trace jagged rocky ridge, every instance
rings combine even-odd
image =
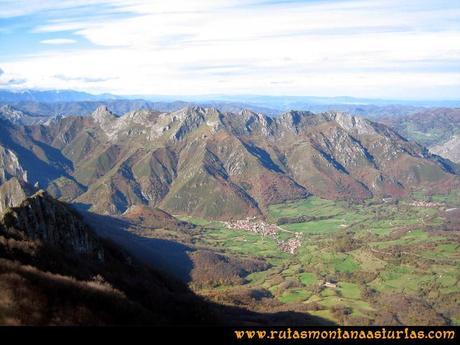
[[[439,193],[458,184],[457,167],[449,161],[430,153],[426,148],[405,139],[388,127],[365,119],[335,112],[317,114],[291,111],[277,118],[272,118],[246,110],[236,113],[224,113],[212,108],[190,107],[171,113],[162,113],[145,110],[133,111],[120,117],[113,114],[105,107],[100,107],[89,117],[68,117],[43,125],[26,126],[9,129],[43,150],[42,159],[57,177],[46,180],[37,175],[28,178],[40,182],[55,196],[85,206],[98,213],[122,214],[134,205],[156,207],[174,214],[188,214],[221,219],[263,215],[270,204],[307,197],[312,194],[331,199],[349,199],[360,200],[373,197],[402,196],[417,188],[435,188]]]

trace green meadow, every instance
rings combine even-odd
[[[401,312],[394,300],[408,301],[410,308],[420,308],[407,314],[413,315],[442,315],[452,324],[457,324],[460,319],[459,297],[460,293],[460,262],[459,231],[443,231],[440,227],[445,221],[445,213],[440,207],[420,207],[411,205],[412,200],[422,200],[421,194],[416,198],[387,203],[376,201],[360,204],[349,204],[312,197],[294,202],[272,205],[268,209],[267,222],[275,223],[281,219],[295,220],[279,226],[287,232],[280,232],[279,238],[285,240],[293,236],[296,231],[303,234],[302,244],[293,255],[282,252],[274,239],[245,231],[228,229],[221,223],[192,218],[184,219],[201,226],[201,230],[194,236],[194,245],[216,249],[225,254],[262,259],[271,265],[269,269],[247,275],[241,287],[267,290],[276,302],[295,308],[306,308],[311,314],[344,324],[369,324],[381,317],[382,309],[395,315]],[[450,195],[445,197],[433,196],[429,199],[456,205],[456,197]],[[238,288],[234,286],[222,286],[220,291]]]

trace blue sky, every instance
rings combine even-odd
[[[75,89],[98,93],[107,92],[122,94],[159,95],[250,94],[375,97],[398,99],[460,99],[460,0],[381,0],[284,1],[256,0],[170,0],[166,1],[128,0],[0,0],[0,88]]]

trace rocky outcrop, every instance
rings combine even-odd
[[[19,206],[27,197],[33,194],[34,188],[28,185],[16,177],[14,177],[0,185],[0,214],[4,213],[8,208],[15,207]]]
[[[24,169],[19,162],[17,155],[12,151],[4,147],[0,146],[0,184],[2,184],[12,177],[18,177],[27,182],[27,173]]]
[[[114,129],[114,124],[117,118],[106,106],[99,106],[91,115],[92,119],[96,122],[105,133],[107,135],[110,137],[114,136],[113,135]]]
[[[0,222],[0,231],[6,232],[21,233],[32,240],[41,242],[64,251],[72,251],[79,254],[83,254],[96,257],[100,260],[103,260],[104,254],[101,246],[96,239],[91,230],[84,222],[81,216],[74,211],[68,206],[52,198],[45,191],[41,190],[22,201],[19,206],[8,209],[4,214]]]

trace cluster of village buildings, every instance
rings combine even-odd
[[[247,231],[255,233],[265,237],[269,237],[273,238],[276,242],[281,251],[294,254],[301,245],[302,241],[303,233],[294,232],[294,237],[284,241],[279,239],[277,235],[281,231],[287,231],[280,228],[276,225],[267,223],[253,218],[249,218],[242,220],[238,220],[231,222],[224,222],[225,226],[230,229]]]
[[[296,232],[294,237],[289,239],[285,241],[277,241],[279,248],[283,251],[291,254],[295,254],[295,253],[302,243],[303,234],[298,232]]]
[[[275,238],[280,229],[275,225],[266,223],[262,221],[256,221],[252,218],[246,218],[248,219],[233,221],[235,222],[223,222],[228,228],[238,230],[243,230],[248,231],[259,234],[265,237],[270,237]]]
[[[415,201],[410,204],[410,205],[416,207],[430,207],[432,208],[446,206],[442,203],[435,202],[421,201]]]

